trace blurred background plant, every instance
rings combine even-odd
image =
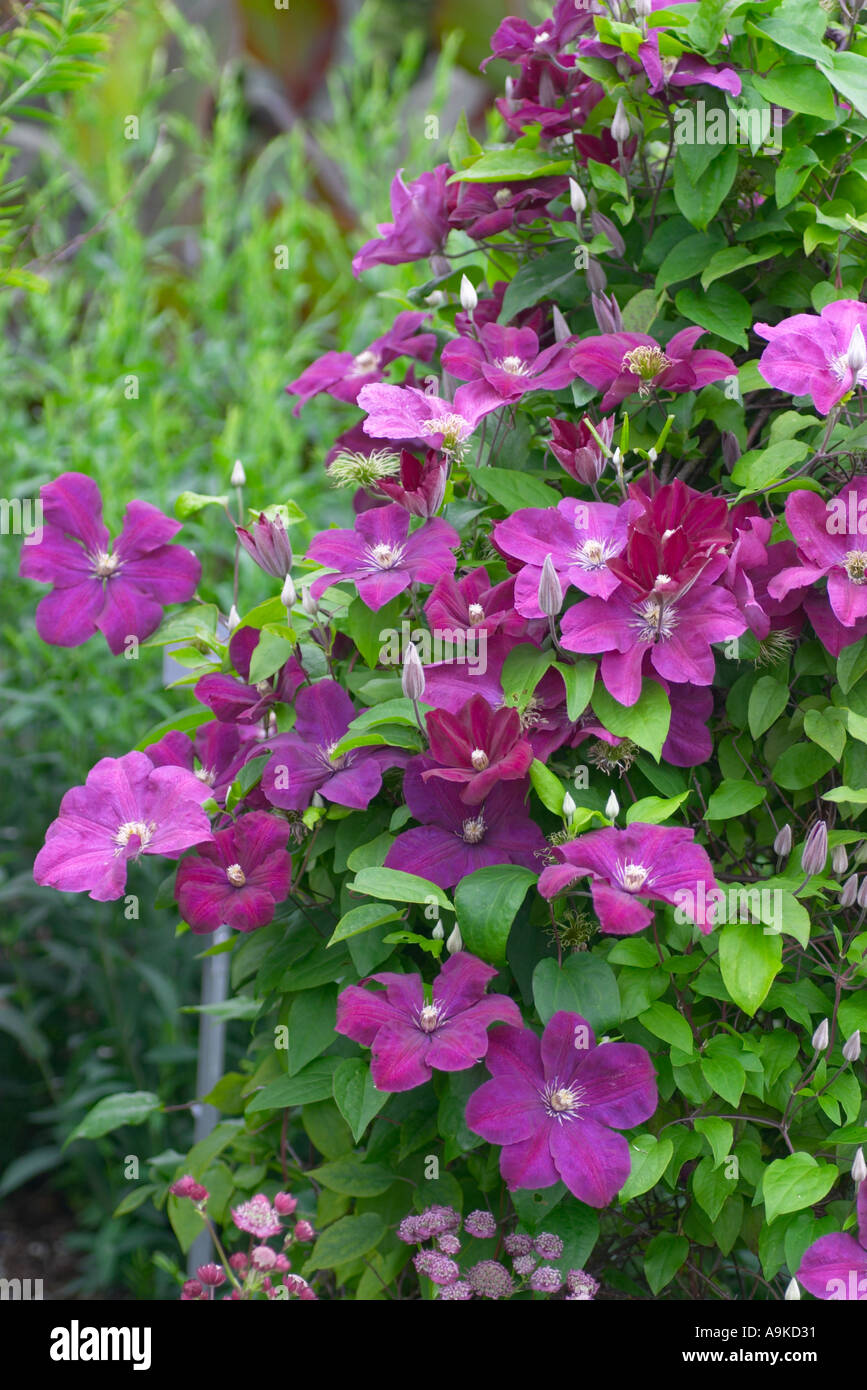
[[[294,0],[286,10],[270,0],[14,1],[0,6],[0,454],[5,498],[36,498],[40,485],[64,470],[82,470],[98,479],[113,530],[128,500],[139,495],[169,511],[181,491],[222,492],[236,456],[244,461],[249,506],[290,498],[318,525],[349,504],[322,488],[322,458],[358,411],[321,397],[296,421],[283,386],[328,347],[362,347],[390,323],[394,310],[356,286],[351,254],[388,214],[388,186],[398,166],[412,176],[441,160],[461,107],[481,127],[502,74],[493,63],[484,81],[477,70],[493,29],[506,13],[538,13],[507,0],[342,0]],[[159,654],[145,649],[134,663],[112,658],[98,641],[66,651],[41,644],[32,622],[40,589],[17,579],[20,537],[1,536],[0,774],[7,810],[0,833],[0,1274],[43,1277],[46,1296],[156,1298],[172,1287],[159,1253],[175,1251],[172,1234],[149,1203],[122,1221],[111,1221],[136,1159],[190,1146],[197,1015],[178,1011],[198,1000],[199,942],[173,935],[174,919],[154,907],[158,876],[139,865],[134,885],[142,910],[37,889],[31,865],[62,795],[101,757],[122,755],[186,698],[164,688]],[[134,1088],[153,1090],[179,1110],[96,1143],[62,1144],[78,1120],[103,1094]],[[227,609],[232,595],[224,517],[211,507],[188,522],[183,536],[204,561],[203,595]],[[233,1022],[227,1064],[245,1042],[243,1022]],[[390,270],[381,280],[393,297],[401,275]],[[256,602],[253,566],[243,575]]]

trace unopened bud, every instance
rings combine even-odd
[[[801,1296],[799,1285],[796,1279],[792,1278],[787,1286],[784,1296],[784,1301],[795,1301],[800,1300]]]
[[[776,836],[773,845],[774,852],[778,858],[786,857],[791,852],[793,841],[793,837],[791,825],[787,823],[781,827]]]
[[[563,589],[553,563],[550,552],[545,558],[542,568],[538,591],[538,603],[542,613],[551,618],[555,617],[560,611],[563,601]]]
[[[856,864],[864,863],[867,858],[867,840],[862,840],[855,848],[853,852],[853,859]]]
[[[810,876],[823,872],[826,863],[828,851],[828,842],[827,825],[825,821],[819,820],[811,828],[807,836],[801,858],[801,865],[804,873]]]
[[[569,179],[570,201],[571,206],[577,217],[581,215],[586,208],[587,204],[586,196],[577,181],[572,178]]]
[[[240,616],[238,612],[237,607],[233,604],[230,609],[227,619],[227,628],[229,633],[233,632],[238,626],[240,622]]]
[[[571,335],[569,327],[563,315],[557,306],[553,305],[553,316],[554,335],[555,341],[559,343],[569,339]]]
[[[423,666],[416,647],[414,643],[409,642],[405,654],[402,673],[402,689],[405,696],[414,701],[421,699],[425,689],[425,678]]]
[[[728,472],[731,472],[741,455],[740,445],[734,433],[730,431],[724,431],[722,434],[722,440],[721,447],[724,464]]]
[[[282,588],[280,597],[282,603],[287,609],[291,609],[295,604],[297,597],[296,587],[290,575],[287,575]]]
[[[819,1052],[823,1052],[828,1048],[829,1040],[829,1023],[826,1017],[820,1024],[815,1031],[811,1040],[814,1051]]]
[[[863,908],[867,907],[867,875],[865,875],[860,882],[856,898],[857,905]]]
[[[863,1148],[858,1148],[852,1165],[851,1174],[856,1184],[860,1186],[867,1178],[867,1162],[864,1155]]]
[[[843,909],[852,907],[856,900],[859,884],[859,880],[857,875],[853,873],[847,880],[842,889],[840,900],[840,905]]]
[[[841,875],[845,873],[848,867],[848,856],[844,845],[841,844],[834,847],[832,854],[832,866],[833,870],[837,875]]]
[[[619,99],[611,125],[611,134],[616,143],[623,144],[630,138],[631,130],[622,99]]]
[[[313,597],[310,587],[303,589],[302,594],[301,603],[303,611],[310,617],[314,617],[318,611],[318,601]]]
[[[246,474],[243,466],[240,460],[236,459],[231,472],[230,481],[230,485],[234,487],[243,487],[246,482]]]
[[[846,1041],[843,1047],[842,1051],[844,1059],[849,1062],[855,1062],[859,1060],[861,1053],[861,1039],[860,1030],[856,1030]]]
[[[571,822],[577,808],[574,800],[569,792],[566,792],[563,799],[562,808],[562,818],[568,822]]]
[[[461,277],[460,290],[460,302],[465,312],[472,313],[478,305],[478,295],[473,285],[465,274]]]
[[[591,305],[600,333],[605,334],[623,331],[623,324],[621,312],[614,296],[591,294]]]
[[[867,346],[862,328],[859,323],[855,328],[851,336],[846,356],[846,364],[855,377],[867,367]]]
[[[432,930],[432,937],[436,940],[442,940],[444,937],[444,929],[440,920],[438,918]]]
[[[599,295],[604,293],[607,283],[607,279],[601,266],[596,259],[590,257],[586,269],[586,276],[587,284],[592,293]]]
[[[459,928],[456,923],[453,929],[446,941],[446,949],[451,956],[463,950],[463,942]]]
[[[311,804],[314,808],[321,809],[325,807],[325,802],[323,797],[318,791],[314,791],[311,797]]]
[[[620,805],[617,797],[612,789],[606,802],[604,815],[610,820],[616,819],[620,809]]]

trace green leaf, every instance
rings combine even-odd
[[[820,1162],[811,1155],[801,1152],[797,1152],[784,1158],[773,1161],[765,1171],[762,1187],[767,1221],[771,1223],[781,1215],[801,1210],[822,1200],[833,1187],[839,1176],[835,1166]]]
[[[504,694],[504,704],[515,707],[521,712],[525,710],[539,682],[546,673],[551,663],[551,653],[542,651],[532,643],[522,643],[511,650],[503,664],[501,682]]]
[[[741,455],[732,471],[732,479],[742,490],[740,496],[768,488],[781,480],[791,467],[803,460],[809,452],[809,447],[802,441],[790,438],[779,440],[766,448],[750,450]]]
[[[371,897],[394,902],[425,903],[434,902],[444,910],[451,912],[455,910],[453,905],[442,889],[425,878],[398,870],[381,867],[360,869],[355,878],[348,886],[350,891]]]
[[[762,676],[756,683],[750,693],[748,708],[748,723],[753,739],[757,739],[773,725],[786,708],[790,693],[789,686],[770,676]]]
[[[727,923],[719,934],[719,963],[724,983],[732,1000],[746,1013],[752,1017],[764,1000],[782,964],[782,942],[779,934],[766,934],[763,928],[749,923]]]
[[[707,290],[715,281],[749,265],[772,259],[777,253],[777,248],[770,244],[752,253],[747,246],[726,246],[717,251],[706,264],[701,276],[701,285],[703,290]]]
[[[811,64],[796,64],[788,62],[780,65],[765,76],[756,75],[753,79],[754,86],[770,104],[828,120],[833,120],[835,110],[833,92],[827,79],[817,67]]]
[[[402,630],[400,626],[403,609],[401,598],[395,598],[374,613],[357,595],[352,601],[340,626],[356,645],[368,667],[374,670],[380,659],[381,644],[385,640],[380,633]]]
[[[557,159],[543,152],[520,148],[513,145],[504,149],[493,149],[484,153],[470,165],[452,175],[448,182],[496,182],[535,179],[542,176],[568,174],[572,169],[572,162],[568,159]]]
[[[555,815],[561,815],[565,793],[565,789],[558,777],[553,774],[539,759],[534,759],[529,772],[531,784],[533,788],[543,805]]]
[[[713,1091],[734,1107],[738,1107],[745,1086],[746,1074],[743,1066],[737,1058],[726,1054],[702,1056],[700,1060],[702,1074]]]
[[[343,1157],[311,1170],[308,1175],[331,1191],[355,1197],[375,1197],[385,1192],[397,1180],[394,1171],[373,1163],[363,1162],[359,1157]]]
[[[763,802],[767,794],[767,789],[753,782],[744,780],[724,780],[711,795],[708,801],[706,816],[706,820],[721,820],[742,816]]]
[[[719,1166],[729,1153],[732,1145],[734,1132],[733,1126],[729,1121],[716,1117],[697,1117],[694,1122],[694,1129],[707,1139],[712,1151],[715,1166]]]
[[[707,330],[744,349],[748,346],[746,331],[752,320],[752,311],[748,300],[734,288],[717,282],[704,292],[687,288],[678,292],[674,300],[679,313]]]
[[[451,137],[448,144],[448,159],[453,169],[460,170],[473,156],[482,154],[482,147],[470,132],[465,111],[462,110],[457,120]]]
[[[694,233],[677,242],[665,257],[657,273],[655,284],[657,291],[692,278],[710,264],[722,248],[728,250],[721,232],[714,227],[709,233]]]
[[[333,1095],[341,1114],[352,1131],[354,1142],[359,1142],[368,1125],[389,1099],[389,1093],[377,1090],[373,1083],[367,1063],[357,1058],[350,1058],[340,1063],[333,1075]]]
[[[665,297],[664,293],[659,293],[650,289],[644,289],[633,295],[623,309],[622,314],[623,330],[627,332],[647,334],[657,317]]]
[[[301,992],[292,1003],[288,1019],[288,1069],[290,1076],[296,1075],[311,1061],[327,1049],[335,1039],[337,984],[327,984]]]
[[[338,1058],[317,1058],[295,1076],[283,1076],[270,1083],[255,1094],[247,1107],[246,1114],[298,1106],[329,1098],[333,1091],[333,1078],[338,1065]]]
[[[175,504],[175,514],[178,519],[184,520],[205,508],[212,505],[226,506],[228,502],[228,495],[207,495],[185,490],[177,498]]]
[[[867,115],[867,57],[853,52],[837,52],[832,54],[829,50],[824,49],[825,61],[819,66],[834,87],[862,116]]]
[[[541,480],[529,474],[514,470],[496,467],[481,467],[464,463],[464,469],[473,484],[479,488],[496,503],[510,513],[526,508],[552,508],[560,500],[559,496]]]
[[[574,279],[577,274],[574,261],[575,255],[574,249],[562,248],[534,259],[520,269],[509,284],[504,296],[500,316],[504,323],[508,323],[519,313],[543,299],[550,298],[553,291],[565,282]]]
[[[729,145],[722,147],[695,182],[691,176],[689,147],[683,144],[678,147],[674,168],[674,196],[678,208],[688,222],[700,230],[705,230],[730,190],[738,168],[738,156],[736,147]]]
[[[506,961],[506,948],[511,926],[529,888],[536,881],[537,875],[529,869],[517,865],[504,864],[483,867],[465,876],[455,890],[455,906],[457,920],[466,949],[471,953],[492,964],[504,965]]]
[[[811,709],[806,712],[804,719],[804,732],[811,741],[817,744],[828,753],[836,763],[840,760],[846,743],[847,711],[833,708],[823,710]],[[861,720],[867,730],[867,721]],[[858,715],[854,716],[857,724]]]
[[[368,1211],[360,1215],[343,1217],[327,1228],[318,1238],[305,1269],[310,1272],[320,1269],[334,1268],[358,1259],[376,1247],[386,1231],[385,1221],[376,1212]]]
[[[653,1134],[640,1135],[630,1143],[631,1171],[626,1183],[619,1193],[618,1198],[621,1204],[650,1190],[661,1178],[671,1159],[673,1152],[673,1143],[670,1137],[666,1136],[659,1138]]]
[[[774,778],[779,785],[787,790],[799,790],[816,785],[835,764],[836,760],[830,753],[814,744],[801,742],[793,745],[784,751],[774,764],[773,771]]]
[[[153,1113],[162,1108],[159,1097],[154,1093],[143,1091],[119,1093],[103,1098],[88,1112],[66,1140],[64,1146],[79,1138],[95,1139],[125,1125],[140,1125]]]
[[[361,904],[343,915],[338,922],[328,943],[330,947],[338,942],[355,936],[387,922],[400,919],[403,914],[375,904]]]
[[[837,661],[837,680],[844,694],[848,693],[867,671],[867,638],[844,648]]]
[[[606,962],[589,952],[571,954],[559,969],[556,961],[549,956],[540,960],[533,971],[532,986],[535,1006],[544,1024],[559,1010],[578,1012],[596,1032],[603,1031],[620,1021],[620,1002],[616,979],[613,972]]]
[[[576,722],[586,708],[591,696],[596,676],[596,663],[586,659],[579,659],[575,664],[558,661],[552,663],[554,669],[559,671],[566,687],[567,713],[570,721]]]
[[[837,802],[849,802],[855,805],[867,804],[867,789],[854,789],[845,785],[834,788],[827,792],[822,794],[822,799]]]
[[[692,1053],[694,1049],[694,1041],[691,1028],[682,1014],[671,1005],[656,1000],[644,1013],[639,1015],[638,1022],[655,1036],[686,1053]]]
[[[295,643],[284,636],[263,630],[250,660],[249,683],[255,684],[275,674],[293,654]]]
[[[655,681],[645,680],[642,686],[642,692],[636,704],[630,707],[623,706],[613,699],[601,684],[596,685],[592,697],[592,708],[605,728],[618,738],[629,738],[640,747],[650,751],[658,762],[668,733],[671,719],[671,708],[667,696],[661,686]]]
[[[660,824],[668,820],[692,793],[688,790],[675,796],[666,798],[651,796],[639,800],[627,808],[625,820],[627,825],[635,823],[650,824]]]
[[[651,1240],[646,1249],[644,1261],[644,1271],[652,1293],[657,1296],[662,1289],[668,1285],[685,1262],[689,1252],[689,1242],[685,1236],[663,1233]]]

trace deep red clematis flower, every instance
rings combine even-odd
[[[212,842],[199,845],[195,853],[181,862],[176,875],[176,896],[182,916],[195,933],[212,932],[224,923],[243,932],[249,932],[272,921],[277,903],[286,899],[291,883],[291,858],[286,848],[289,832],[288,823],[269,813],[251,812],[232,825],[215,833]]]
[[[705,580],[717,577],[725,567],[725,559],[717,558],[732,545],[732,532],[725,499],[710,497],[687,486],[681,480],[659,487],[651,495],[646,489],[653,483],[646,478],[629,486],[630,499],[642,508],[632,517],[625,551],[609,561],[609,570],[633,591],[646,594],[654,590],[666,593],[677,593],[700,572]]]
[[[424,780],[439,778],[465,785],[460,798],[465,804],[478,805],[498,782],[524,777],[533,761],[533,750],[524,736],[520,715],[515,708],[493,709],[485,698],[480,694],[472,696],[457,716],[440,709],[427,714],[427,726],[431,753],[439,765],[424,772]]]

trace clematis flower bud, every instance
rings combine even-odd
[[[631,130],[622,99],[619,99],[611,125],[611,136],[619,145],[624,143],[630,138]]]
[[[778,832],[775,838],[773,846],[775,854],[781,858],[786,856],[791,852],[793,840],[792,829],[790,824],[786,823]]]
[[[287,575],[281,591],[281,602],[288,610],[292,608],[296,602],[297,596],[296,588],[292,579],[291,575]]]
[[[557,343],[565,341],[571,337],[571,332],[565,319],[558,307],[554,304],[552,314],[554,329],[554,338]]]
[[[815,1031],[811,1040],[813,1049],[817,1052],[822,1052],[828,1049],[829,1041],[829,1023],[826,1017],[820,1024]]]
[[[851,1171],[852,1178],[858,1186],[867,1179],[867,1162],[864,1155],[863,1148],[859,1147],[854,1158]]]
[[[463,310],[468,313],[472,313],[476,309],[478,302],[478,295],[472,283],[465,274],[461,277],[460,290],[460,300]]]
[[[867,874],[861,880],[856,897],[857,904],[861,907],[867,907]]]
[[[246,482],[246,474],[243,466],[240,460],[236,458],[230,477],[230,485],[234,487],[243,487]]]
[[[846,356],[846,364],[852,373],[857,376],[867,365],[867,346],[862,328],[860,324],[855,327],[851,336]]]
[[[856,1030],[846,1041],[843,1047],[842,1051],[844,1059],[849,1062],[855,1062],[859,1060],[861,1053],[861,1039],[860,1030]]]
[[[450,955],[454,955],[463,950],[463,942],[459,928],[456,923],[453,929],[446,941],[446,948]]]
[[[724,463],[727,471],[731,472],[740,457],[741,453],[739,442],[733,432],[725,430],[722,434],[722,454]]]
[[[563,799],[562,808],[562,818],[568,822],[571,822],[577,808],[574,800],[569,792],[566,792]]]
[[[240,615],[234,603],[230,609],[227,619],[227,629],[230,634],[237,628],[240,622]]]
[[[445,933],[441,922],[438,918],[432,930],[432,937],[436,940],[443,940]]]
[[[586,280],[591,292],[600,295],[604,292],[607,284],[607,279],[601,266],[597,260],[590,258],[586,270]]]
[[[402,677],[402,689],[405,696],[414,701],[421,699],[425,689],[425,678],[423,666],[416,647],[411,641],[407,646],[403,664]]]
[[[637,18],[642,19],[648,18],[652,12],[652,0],[633,0],[633,9]]]
[[[792,1278],[787,1286],[784,1297],[784,1301],[796,1301],[801,1299],[800,1288],[796,1279]]]
[[[315,617],[318,611],[319,606],[318,602],[313,596],[309,587],[302,590],[302,595],[301,602],[303,611],[310,617]]]
[[[285,525],[281,517],[277,516],[271,521],[262,512],[250,529],[239,527],[235,529],[237,537],[249,555],[264,572],[275,578],[283,579],[288,575],[292,565],[292,549]]]
[[[848,856],[844,845],[841,844],[834,847],[832,854],[832,866],[833,870],[836,874],[841,875],[845,873],[848,867]]]
[[[828,851],[827,825],[824,820],[819,820],[811,828],[807,836],[801,858],[801,865],[804,873],[811,876],[822,872],[826,863]]]
[[[603,334],[614,333],[623,331],[623,325],[621,313],[615,296],[591,294],[591,304],[599,331]]]
[[[550,618],[554,617],[560,612],[563,601],[563,589],[553,563],[550,552],[543,562],[538,591],[538,601],[539,607],[544,614]]]
[[[620,809],[620,805],[617,797],[612,789],[607,800],[604,814],[610,820],[616,819]]]
[[[849,908],[855,903],[859,885],[859,880],[857,874],[853,874],[847,880],[843,887],[840,900],[840,906],[844,908]]]
[[[586,208],[587,204],[586,196],[580,186],[574,179],[569,178],[570,202],[572,209],[579,218]]]

